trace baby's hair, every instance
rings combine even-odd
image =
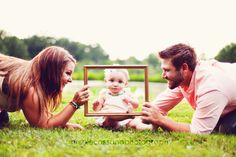
[[[104,71],[105,79],[108,78],[111,73],[115,72],[119,72],[123,73],[127,80],[128,82],[129,78],[129,74],[127,69],[105,69]]]

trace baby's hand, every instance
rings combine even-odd
[[[100,102],[97,100],[96,100],[92,103],[93,105],[93,109],[94,111],[98,111],[100,109],[98,109],[100,105]]]
[[[131,100],[130,98],[126,97],[123,99],[123,103],[124,101],[128,106],[130,104]]]
[[[128,105],[128,108],[127,113],[132,113],[133,107],[130,105]]]

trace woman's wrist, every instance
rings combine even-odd
[[[79,105],[73,101],[70,101],[70,105],[72,105],[75,109],[79,109],[80,107],[80,105]]]

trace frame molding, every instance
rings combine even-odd
[[[88,70],[95,69],[143,69],[144,71],[144,88],[145,92],[144,99],[146,101],[148,101],[149,95],[148,90],[149,92],[148,85],[148,65],[84,65],[84,85],[87,85],[88,83]],[[93,116],[141,116],[141,114],[140,112],[134,113],[92,113],[88,111],[88,100],[84,105],[84,115],[88,117]]]

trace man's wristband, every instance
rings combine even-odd
[[[72,101],[70,103],[75,109],[79,109],[80,107],[78,104]]]

